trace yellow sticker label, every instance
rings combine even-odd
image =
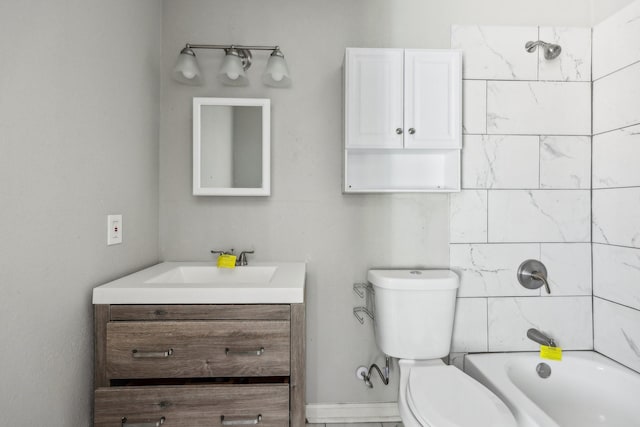
[[[217,264],[218,268],[231,268],[231,269],[235,268],[236,264],[236,255],[223,254],[218,257]]]
[[[540,348],[540,357],[544,359],[552,360],[557,361],[562,361],[562,349],[559,347],[553,347],[541,345]]]

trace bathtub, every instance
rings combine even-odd
[[[625,367],[597,353],[589,351],[565,351],[561,362],[550,361],[541,359],[537,352],[471,354],[466,356],[464,368],[465,372],[483,384],[504,401],[516,418],[519,427],[593,427],[597,426],[626,427],[640,426],[640,374]],[[551,369],[550,377],[542,379],[535,369],[540,362],[546,363]]]

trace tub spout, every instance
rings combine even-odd
[[[541,345],[552,347],[556,347],[556,344],[554,340],[542,332],[534,328],[530,328],[527,332],[527,337],[537,343]]]

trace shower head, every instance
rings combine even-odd
[[[562,49],[560,45],[548,43],[540,40],[536,41],[528,41],[525,46],[525,49],[530,53],[534,52],[539,45],[545,50],[543,51],[545,59],[550,60],[557,58],[560,54]]]

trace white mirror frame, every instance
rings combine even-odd
[[[223,98],[197,97],[193,99],[193,195],[201,196],[205,195],[214,196],[270,196],[270,100],[259,98]],[[201,174],[201,106],[258,106],[262,108],[262,186],[258,188],[245,188],[203,187],[200,180]]]

